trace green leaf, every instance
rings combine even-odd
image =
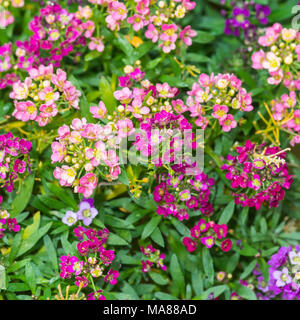
[[[56,249],[52,241],[48,235],[45,235],[44,238],[43,237],[45,247],[50,261],[51,262],[53,267],[56,272],[58,271],[58,265],[57,260]]]
[[[264,280],[267,284],[269,280],[269,266],[265,260],[266,259],[260,258],[259,257],[258,264],[259,262],[259,267],[264,277]]]
[[[203,247],[202,250],[202,261],[205,274],[208,278],[208,283],[209,281],[210,285],[213,285],[214,281],[214,270],[213,261],[209,251],[206,247]]]
[[[34,271],[31,263],[30,262],[27,262],[26,266],[25,264],[25,275],[26,281],[30,288],[33,294],[35,294],[36,285],[36,281]]]
[[[163,57],[158,57],[158,58],[151,60],[147,65],[147,69],[152,69],[156,67],[163,59]]]
[[[132,45],[130,43],[122,34],[118,33],[118,36],[116,40],[115,38],[115,44],[125,53],[128,58],[129,56],[129,58],[134,56],[134,49]],[[133,60],[132,62],[134,62]]]
[[[103,214],[104,224],[107,225],[118,228],[123,229],[134,229],[134,226],[131,224],[130,224],[124,220],[121,219],[111,215],[105,214]]]
[[[240,279],[245,279],[253,270],[255,267],[257,263],[256,259],[255,261],[254,259],[250,264],[249,263],[243,272],[240,277],[242,278]]]
[[[193,38],[193,42],[200,43],[200,44],[204,44],[212,42],[215,38],[212,34],[207,32],[196,30],[197,32],[197,36]]]
[[[226,206],[219,219],[218,224],[227,224],[230,220],[234,212],[235,204],[234,200],[233,200],[229,202],[227,206]]]
[[[225,262],[227,260],[225,269],[227,273],[233,273],[237,266],[239,262],[240,256],[240,254],[238,253],[234,253],[230,258],[226,257],[224,257]]]
[[[117,106],[117,100],[114,98],[112,86],[111,84],[105,76],[101,76],[99,84],[99,88],[101,96],[101,100],[105,105],[108,113],[111,114],[114,112]]]
[[[157,292],[154,294],[157,299],[162,300],[179,300],[178,298],[169,294],[162,292]]]
[[[97,58],[102,54],[96,50],[94,50],[89,52],[84,56],[84,61],[88,62],[89,61],[93,60]]]
[[[30,259],[26,258],[26,259],[19,261],[18,261],[14,263],[8,267],[7,272],[7,273],[11,273],[16,271],[24,267],[29,260],[30,262]]]
[[[155,45],[151,42],[153,41],[147,41],[149,42],[145,42],[138,47],[139,48],[134,49],[134,55],[132,59],[134,60],[133,62],[140,59],[141,58],[151,50],[154,46]]]
[[[195,269],[191,274],[192,278],[192,285],[194,290],[196,294],[196,295],[200,295],[201,292],[203,292],[203,279],[201,271],[199,269]]]
[[[185,281],[184,276],[177,258],[176,254],[173,254],[171,258],[170,267],[170,273],[173,280],[174,286],[174,290],[175,292],[183,297],[185,286]]]
[[[216,298],[220,296],[228,287],[227,285],[218,285],[220,286],[215,286],[210,288],[204,292],[200,295],[195,297],[194,299],[197,300],[207,300],[210,294],[213,294],[213,297]]]
[[[40,239],[42,237],[47,233],[50,228],[52,224],[52,222],[50,222],[41,228],[29,238],[25,240],[22,240],[21,246],[17,255],[17,257],[18,257],[25,253],[34,247],[34,246]]]
[[[245,299],[250,300],[257,300],[257,298],[255,294],[251,289],[240,284],[237,284],[236,287],[236,291],[238,295]]]
[[[71,255],[75,255],[76,253],[76,251],[68,240],[67,237],[68,239],[68,233],[69,232],[65,233],[61,236],[60,241],[61,239],[61,243],[65,253],[68,255],[69,254]]]
[[[187,60],[192,62],[193,63],[197,62],[200,63],[209,62],[210,60],[210,58],[202,54],[196,53],[189,53],[187,56]]]
[[[17,233],[14,237],[12,244],[10,253],[9,254],[9,263],[12,264],[17,255],[22,241],[22,237],[21,233]]]
[[[30,287],[25,283],[11,283],[9,284],[8,285],[7,290],[13,292],[18,292],[29,291],[30,289]]]
[[[258,251],[254,248],[250,246],[246,243],[244,244],[243,242],[243,248],[239,253],[244,256],[253,256],[253,258],[256,254],[257,256]]]
[[[52,193],[66,204],[73,208],[75,210],[79,209],[78,208],[77,203],[73,197],[65,190],[61,187],[56,185],[53,183],[47,183],[46,185]]]
[[[148,237],[152,234],[154,230],[158,225],[163,217],[157,215],[153,217],[152,218],[146,225],[142,233],[142,237],[141,235],[142,240],[146,239]]]
[[[182,78],[167,75],[163,74],[165,75],[160,76],[159,80],[162,82],[166,82],[170,85],[173,86],[182,87],[180,88],[188,87],[188,84],[185,82],[180,79]]]
[[[188,236],[190,235],[190,231],[188,227],[187,227],[181,222],[177,219],[176,218],[172,218],[171,221],[174,226],[177,230],[182,236]]]
[[[5,290],[6,288],[6,271],[4,266],[0,264],[0,290]]]
[[[22,239],[25,240],[29,238],[32,235],[37,232],[38,229],[40,224],[40,212],[36,212],[33,217],[33,223],[25,228],[22,235]]]
[[[287,239],[298,240],[300,241],[300,232],[297,232],[293,233],[284,233],[280,234],[280,236],[279,237],[283,239]]]
[[[164,278],[161,274],[154,272],[150,271],[149,273],[148,271],[148,274],[155,283],[159,285],[165,285],[169,283],[169,279],[165,277]]]
[[[162,247],[164,247],[164,240],[161,232],[158,226],[153,232],[151,235],[151,239],[155,242]]]
[[[10,214],[11,217],[15,217],[22,212],[25,208],[30,199],[32,193],[34,182],[34,175],[29,175],[23,182],[21,186],[20,191],[15,197],[13,202],[12,203],[11,207]]]
[[[129,243],[122,238],[115,234],[110,232],[109,235],[107,243],[110,245],[121,245],[119,246],[129,245]]]

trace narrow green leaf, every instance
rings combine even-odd
[[[110,232],[107,243],[111,245],[121,245],[119,246],[129,245],[129,243],[119,236],[115,234]]]
[[[173,254],[171,258],[170,267],[170,273],[173,280],[175,286],[174,291],[177,292],[177,295],[181,295],[182,299],[185,289],[185,281],[184,276],[177,258],[176,254]]]
[[[254,259],[250,264],[249,263],[243,272],[240,277],[242,278],[240,279],[245,279],[253,270],[255,267],[257,263],[256,259],[255,261]]]
[[[151,239],[155,242],[162,247],[164,247],[164,240],[161,232],[158,226],[153,232],[151,235]]]
[[[159,285],[165,285],[169,283],[169,279],[165,277],[158,273],[150,271],[151,272],[148,272],[149,275],[154,282]]]
[[[251,289],[240,284],[237,284],[236,287],[236,291],[238,295],[245,299],[250,300],[257,300],[257,298],[255,294]]]
[[[24,181],[21,186],[20,192],[17,194],[13,201],[11,206],[10,215],[11,217],[15,217],[22,212],[25,208],[31,197],[34,183],[34,175],[29,175]]]
[[[203,247],[202,250],[202,261],[205,274],[208,278],[210,285],[213,285],[214,281],[214,270],[213,261],[209,251],[206,247]]]
[[[45,235],[44,238],[43,237],[45,247],[50,261],[51,262],[53,267],[56,272],[58,271],[58,265],[57,260],[56,249],[52,241],[48,235]]]
[[[230,220],[234,212],[235,204],[234,200],[233,200],[229,202],[222,213],[218,222],[218,224],[227,224]]]
[[[157,299],[162,300],[179,300],[178,298],[169,294],[162,292],[157,292],[154,294]]]
[[[0,264],[0,290],[5,290],[6,288],[6,271],[4,266]]]
[[[50,228],[52,224],[52,222],[50,222],[41,228],[34,234],[29,238],[25,240],[22,241],[21,246],[17,255],[17,257],[18,257],[25,253],[34,247],[34,246],[40,239],[42,237],[47,233]]]
[[[141,239],[145,239],[150,236],[155,229],[158,225],[163,217],[157,215],[153,217],[152,218],[146,225],[142,233]]]
[[[25,266],[25,275],[26,281],[30,288],[32,292],[32,294],[35,294],[36,286],[36,280],[33,268],[31,263],[30,262],[26,262],[28,263]]]

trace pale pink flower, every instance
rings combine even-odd
[[[18,8],[23,7],[24,5],[24,0],[11,0],[11,3],[13,7]]]
[[[53,84],[59,88],[61,91],[64,87],[65,83],[67,79],[66,72],[61,69],[57,69],[56,74],[54,74],[51,76],[51,80]]]
[[[25,122],[29,120],[35,120],[35,119],[37,115],[37,109],[35,105],[32,101],[24,101],[20,102],[15,102],[15,109],[12,115],[17,118],[17,119]]]
[[[78,8],[79,12],[79,16],[84,18],[88,20],[92,15],[93,13],[92,9],[88,6],[84,6],[84,7],[79,6]]]
[[[72,120],[71,128],[74,130],[83,130],[85,127],[87,123],[86,119],[84,118],[80,119],[76,118]]]
[[[76,177],[76,172],[73,167],[68,166],[64,165],[63,164],[62,169],[60,176],[60,184],[63,186],[71,186],[74,181]]]
[[[107,155],[105,161],[104,161],[107,166],[112,167],[113,167],[119,164],[119,159],[115,151],[113,150],[109,150],[107,153]]]
[[[35,79],[37,78],[49,76],[49,75],[52,76],[53,72],[53,65],[51,64],[47,66],[41,65],[37,68],[30,68],[28,71],[30,78]]]
[[[176,49],[176,46],[174,42],[168,41],[164,41],[159,45],[160,49],[161,47],[164,53],[167,53],[171,52],[171,51]]]
[[[188,108],[181,99],[176,99],[178,100],[172,100],[172,105],[175,111],[180,114],[183,113],[188,110]]]
[[[105,118],[105,116],[107,112],[107,110],[104,103],[101,100],[98,105],[99,106],[92,106],[90,107],[90,111],[92,114],[94,118],[99,119]]]
[[[60,162],[64,159],[65,155],[65,153],[66,149],[64,144],[59,142],[53,142],[51,146],[52,150],[52,154],[51,157],[52,163],[59,162]]]
[[[109,7],[110,13],[113,19],[116,20],[120,20],[122,21],[126,19],[127,15],[127,9],[125,5],[124,4],[117,1],[113,1]]]
[[[48,117],[43,117],[39,115],[40,116],[37,116],[35,120],[39,125],[40,126],[42,127],[47,125],[50,121],[50,118]]]
[[[220,125],[222,126],[222,130],[225,132],[229,132],[229,131],[237,126],[237,122],[235,121],[233,116],[230,114],[228,114],[225,119],[221,120],[219,120]]]
[[[124,138],[128,136],[133,133],[135,129],[134,128],[133,124],[131,120],[126,118],[127,119],[119,120],[116,124],[116,125],[118,129],[118,133],[119,137]]]
[[[53,103],[53,104],[46,105],[48,104],[42,104],[39,109],[41,113],[40,114],[41,117],[54,117],[56,116],[58,112],[56,104]]]
[[[59,139],[63,139],[64,138],[70,134],[70,129],[68,125],[64,125],[62,126],[58,129],[58,131]]]
[[[97,50],[99,52],[103,52],[104,50],[104,45],[101,38],[99,38],[91,37],[91,40],[88,46],[90,50]]]
[[[160,37],[161,39],[162,40],[166,42],[172,42],[172,43],[176,42],[178,36],[176,32],[178,28],[175,24],[169,24],[171,25],[165,24],[163,24],[161,28],[161,29],[163,32]]]
[[[162,98],[170,98],[172,97],[171,88],[168,83],[158,84],[160,83],[156,84],[156,89],[158,93],[158,96]]]
[[[266,59],[264,60],[262,64],[263,68],[268,69],[270,73],[271,72],[277,71],[280,67],[281,63],[281,59],[278,57],[272,52],[268,52],[266,55]]]
[[[104,142],[102,141],[97,141],[94,147],[94,151],[92,159],[91,157],[91,162],[94,167],[98,167],[101,162],[106,160],[107,158],[106,147]]]
[[[119,175],[121,174],[121,170],[120,166],[113,166],[115,167],[111,167],[110,170],[110,176],[112,180],[114,180],[118,179]]]
[[[225,105],[219,105],[217,104],[213,106],[213,110],[214,112],[212,114],[213,117],[220,120],[223,120],[227,118],[228,107]]]
[[[289,42],[295,39],[297,34],[297,30],[293,29],[291,29],[283,28],[281,32],[282,39],[285,41]]]
[[[49,86],[42,89],[42,90],[38,92],[38,95],[39,99],[46,102],[46,105],[49,105],[58,100],[60,96],[59,92],[55,91],[54,91],[52,87]]]
[[[12,89],[12,90],[9,95],[11,99],[15,99],[20,100],[26,99],[29,93],[29,88],[32,83],[31,79],[30,78],[26,78],[26,79],[23,83],[19,81],[13,84]]]
[[[68,137],[69,142],[75,144],[80,144],[82,140],[82,138],[80,132],[76,131],[72,131],[70,135]]]
[[[197,120],[196,118],[195,124],[202,129],[205,130],[208,124],[207,118],[206,117],[202,117],[200,116]]]
[[[127,21],[130,24],[132,24],[133,28],[134,31],[138,31],[144,27],[144,18],[141,16],[137,14],[134,14],[134,15],[128,18]]]
[[[153,24],[149,24],[147,28],[147,31],[145,33],[146,38],[151,39],[153,43],[156,43],[157,42],[159,38],[159,34],[158,31]]]
[[[281,96],[281,100],[285,103],[284,104],[287,108],[291,108],[295,106],[297,102],[297,100],[296,93],[294,91],[290,91],[289,94],[284,94]]]
[[[87,173],[81,178],[80,179],[79,184],[82,186],[86,187],[90,189],[95,189],[97,185],[97,178],[95,174],[93,173]]]
[[[126,87],[121,90],[118,90],[114,92],[114,97],[118,100],[122,102],[120,103],[127,104],[131,101],[132,95],[132,91],[128,88]]]
[[[192,38],[196,36],[197,36],[197,32],[190,27],[192,26],[186,26],[179,34],[179,38],[184,42],[186,46],[191,46],[192,44]]]
[[[258,51],[253,53],[251,57],[252,63],[252,68],[257,69],[263,69],[263,65],[262,64],[265,58],[265,54],[263,50],[261,49]]]
[[[267,82],[272,85],[277,85],[282,82],[283,76],[283,71],[281,68],[276,71],[272,72],[270,72],[271,78],[270,76],[267,80]]]
[[[143,101],[139,98],[137,98],[132,101],[131,106],[129,106],[128,105],[127,110],[132,112],[133,116],[138,119],[140,119],[144,116],[143,115],[149,114],[150,110],[148,107],[144,106],[143,105]]]
[[[95,25],[93,21],[89,20],[88,21],[82,24],[82,25],[80,26],[86,30],[84,34],[85,37],[87,38],[91,38],[92,35],[95,29]]]
[[[137,0],[139,1],[135,1],[137,2],[136,11],[140,14],[144,16],[148,15],[150,12],[150,7],[149,9],[150,4],[150,0]]]
[[[88,123],[85,127],[83,131],[81,131],[81,136],[88,139],[93,140],[99,139],[99,135],[100,135],[102,131],[102,127],[100,125],[96,124]]]
[[[5,10],[0,10],[0,28],[6,28],[6,27],[14,22],[14,18],[13,16],[9,11]]]
[[[115,31],[119,31],[120,29],[120,22],[119,22],[112,17],[112,15],[108,15],[105,20],[107,24],[107,26],[110,30]]]

